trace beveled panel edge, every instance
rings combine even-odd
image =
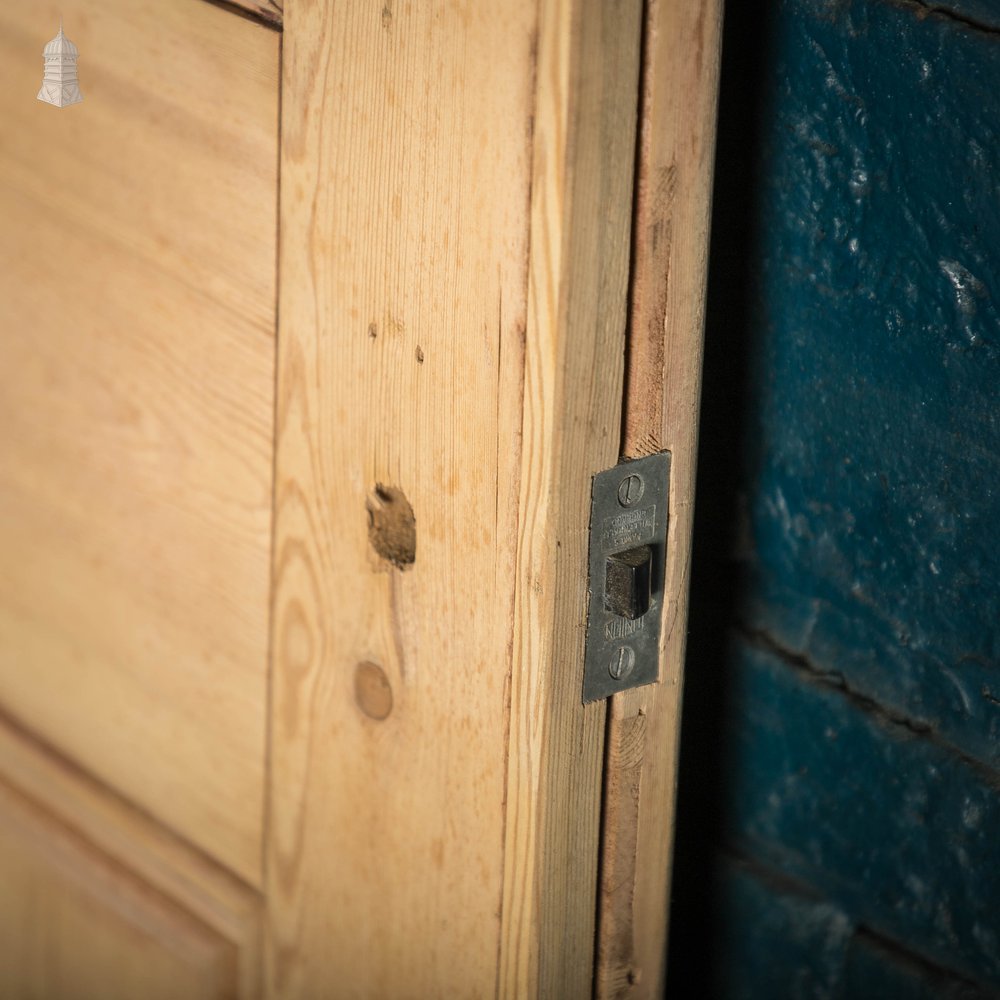
[[[251,1000],[260,996],[259,958],[262,899],[258,891],[223,866],[119,795],[33,733],[0,707],[0,786],[5,786],[50,816],[134,876],[183,909],[235,947],[238,955],[239,996]]]
[[[281,31],[283,23],[283,0],[201,0],[227,10],[237,15],[254,21],[274,30]]]

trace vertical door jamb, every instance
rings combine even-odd
[[[604,817],[595,995],[600,998],[659,998],[663,992],[682,682],[686,635],[712,178],[714,161],[723,0],[648,0],[645,18],[629,326],[624,396],[622,455],[631,459],[666,449],[671,452],[670,509],[659,683],[624,692],[611,698],[607,731]]]

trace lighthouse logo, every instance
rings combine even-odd
[[[78,48],[65,36],[61,19],[59,33],[44,47],[44,77],[41,88],[37,96],[38,100],[48,103],[57,107],[65,107],[82,101],[77,75]]]

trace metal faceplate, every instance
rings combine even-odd
[[[657,681],[658,677],[658,647],[663,607],[665,558],[668,518],[670,452],[663,452],[615,466],[593,477],[590,529],[588,607],[583,695],[584,703],[607,697],[617,692]]]

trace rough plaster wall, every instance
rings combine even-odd
[[[981,996],[1000,991],[1000,110],[1000,4],[986,0],[773,0],[728,5],[695,547],[694,597],[682,750],[671,982],[674,996],[703,995],[708,969],[725,996]],[[703,891],[708,873],[716,875],[716,895]]]

